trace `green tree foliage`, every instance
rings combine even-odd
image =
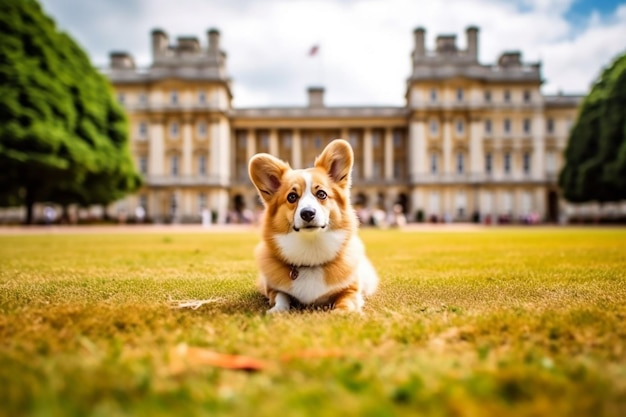
[[[565,198],[572,202],[596,201],[601,202],[618,201],[626,199],[626,55],[619,57],[604,71],[583,102],[578,119],[571,133],[565,153],[566,162],[559,179]]]
[[[35,0],[0,0],[0,205],[27,205],[27,223],[32,222],[32,207],[35,202],[55,202],[65,205],[73,203],[84,205],[110,203],[135,190],[142,184],[133,165],[128,142],[128,123],[123,111],[115,101],[108,80],[93,67],[84,51],[66,34],[57,30],[54,23]]]

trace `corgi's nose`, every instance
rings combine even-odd
[[[308,222],[312,221],[314,218],[316,213],[315,209],[310,207],[306,207],[301,210],[300,213],[301,218],[305,221]]]

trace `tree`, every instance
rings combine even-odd
[[[75,203],[84,205],[109,203],[138,188],[142,182],[133,165],[128,142],[128,122],[123,111],[113,98],[113,92],[108,80],[93,67],[84,51],[66,34],[57,30],[53,21],[45,15],[36,0],[0,0],[0,112],[0,205],[25,205],[27,209],[26,223],[33,222],[33,203],[48,201],[64,205]]]
[[[576,123],[572,130],[565,152],[565,165],[559,176],[559,184],[562,188],[564,196],[569,202],[581,202],[596,201],[601,203],[626,199],[626,111],[626,54],[615,59],[609,67],[605,69],[584,100]]]

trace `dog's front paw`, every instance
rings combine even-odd
[[[338,312],[353,312],[360,313],[364,304],[364,300],[362,295],[357,292],[338,298],[335,303],[333,311]]]
[[[341,303],[343,304],[335,305],[332,311],[335,314],[348,313],[352,314],[353,313],[359,314],[362,313],[362,309],[355,304],[353,303]]]
[[[283,313],[287,312],[290,310],[290,306],[288,304],[287,306],[283,305],[276,304],[276,305],[267,311],[268,314]]]

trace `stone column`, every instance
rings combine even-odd
[[[452,168],[452,161],[454,156],[452,154],[452,121],[449,116],[444,118],[443,131],[443,135],[442,156],[443,160],[441,172],[442,174],[446,175],[454,172]]]
[[[547,209],[547,204],[546,197],[547,189],[544,187],[538,187],[535,191],[535,207],[539,215],[541,221],[545,221],[547,217],[548,210]]]
[[[219,151],[220,171],[222,179],[222,184],[229,185],[231,177],[231,168],[230,163],[231,159],[230,150],[231,152],[230,143],[230,134],[231,132],[228,120],[223,116],[219,121],[218,130],[219,128]]]
[[[301,133],[299,129],[294,129],[292,136],[292,152],[291,161],[293,169],[298,169],[302,168],[302,146]]]
[[[363,144],[364,148],[363,153],[363,162],[364,166],[363,169],[364,179],[368,180],[372,179],[373,171],[373,143],[372,132],[371,128],[366,128],[364,131],[364,140]]]
[[[348,141],[349,141],[349,132],[347,128],[342,128],[340,131],[340,138],[345,140]]]
[[[184,122],[182,132],[182,167],[181,172],[182,176],[192,176],[192,152],[193,148],[192,139],[192,127],[190,119],[185,119]]]
[[[148,154],[148,176],[161,176],[165,174],[164,160],[165,156],[164,141],[164,121],[161,119],[156,119],[152,121],[150,129],[150,136]]]
[[[531,168],[532,176],[537,180],[544,180],[546,176],[545,161],[545,134],[544,130],[545,124],[545,119],[543,113],[539,112],[536,112],[533,117],[532,122],[533,156],[531,159]]]
[[[392,129],[388,127],[385,131],[384,144],[384,178],[389,181],[393,180],[393,166],[394,160],[393,156],[394,150],[393,144]]]
[[[479,175],[484,173],[484,156],[483,141],[481,133],[482,133],[482,126],[481,119],[477,118],[471,118],[470,133],[470,139],[469,172],[473,175]]]
[[[270,129],[269,134],[269,153],[274,156],[278,157],[279,153],[279,146],[277,130],[275,129]]]
[[[219,147],[220,135],[219,120],[211,120],[210,124],[210,128],[208,129],[210,133],[209,138],[209,148],[210,160],[209,173],[212,178],[216,179],[221,177],[220,172],[220,145]]]
[[[246,157],[248,161],[256,154],[256,148],[255,133],[254,129],[247,129],[246,132]]]
[[[410,177],[412,181],[416,181],[419,177],[427,174],[428,172],[426,134],[426,122],[423,120],[414,120],[410,122],[409,141],[409,161]]]

